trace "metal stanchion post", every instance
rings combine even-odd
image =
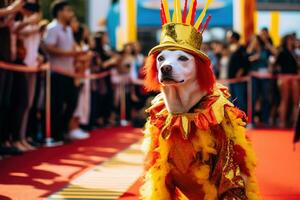
[[[46,137],[45,146],[47,147],[51,147],[58,146],[63,144],[63,142],[55,142],[51,136],[51,70],[50,68],[46,70],[46,119]]]

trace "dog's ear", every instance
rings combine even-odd
[[[144,84],[145,88],[149,91],[153,91],[157,92],[160,91],[160,84],[158,80],[158,74],[157,70],[156,61],[157,54],[152,54],[147,58],[145,63],[144,70],[145,77]]]
[[[208,60],[204,60],[197,56],[193,56],[195,57],[195,62],[197,73],[197,79],[201,90],[207,92],[207,93],[211,93],[216,83],[214,72],[213,73],[211,62]]]

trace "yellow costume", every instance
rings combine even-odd
[[[149,121],[147,122],[143,147],[147,155],[145,183],[141,189],[143,197],[142,199],[153,200],[167,200],[172,199],[170,192],[166,185],[168,175],[172,167],[176,167],[181,173],[191,175],[191,177],[196,177],[198,183],[204,187],[198,189],[203,191],[204,195],[202,199],[208,200],[221,199],[246,199],[255,200],[259,199],[257,187],[254,174],[255,161],[250,142],[246,139],[245,130],[245,114],[233,106],[227,99],[229,96],[227,89],[219,85],[212,94],[205,96],[189,113],[173,115],[166,110],[161,94],[154,99],[153,104],[147,111],[150,115]],[[178,159],[170,162],[171,157]],[[186,198],[181,194],[181,199]]]
[[[146,200],[173,200],[177,199],[204,200],[214,200],[218,199],[231,200],[259,200],[259,195],[254,173],[255,163],[255,157],[250,143],[247,139],[245,134],[246,118],[245,114],[236,108],[228,99],[230,95],[227,89],[221,85],[216,85],[213,79],[213,87],[188,113],[172,114],[168,112],[161,94],[154,99],[151,106],[147,111],[150,116],[146,125],[143,147],[146,154],[146,172],[143,185],[141,189],[141,199]],[[202,26],[202,22],[207,8],[212,0],[208,0],[198,19],[194,23],[197,0],[191,0],[191,8],[187,14],[187,2],[186,0],[182,17],[180,6],[180,0],[174,0],[174,10],[172,20],[169,13],[167,0],[162,0],[161,16],[163,24],[161,40],[160,44],[152,49],[149,54],[153,56],[165,49],[179,49],[193,54],[205,62],[197,68],[210,68],[209,58],[200,49],[202,41],[202,34],[209,20]],[[146,77],[146,87],[153,89],[159,85],[155,83],[156,67],[148,66]],[[200,87],[206,84],[200,81]]]

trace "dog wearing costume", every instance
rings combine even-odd
[[[200,50],[202,41],[202,34],[206,27],[210,16],[202,28],[202,23],[207,7],[212,0],[208,0],[198,20],[194,23],[197,1],[192,0],[191,7],[187,14],[187,0],[186,0],[182,16],[180,4],[181,0],[174,0],[174,10],[171,22],[167,0],[162,0],[161,5],[162,31],[160,44],[151,50],[145,66],[145,85],[148,90],[161,92],[154,99],[151,107],[147,110],[149,117],[145,127],[145,136],[143,147],[146,154],[145,167],[146,171],[143,185],[141,189],[141,200],[177,200],[181,199],[198,200],[215,200],[219,199],[226,200],[260,200],[254,172],[255,166],[255,157],[250,143],[245,135],[246,115],[232,104],[228,99],[230,95],[226,87],[216,83],[209,58]]]

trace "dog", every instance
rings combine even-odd
[[[227,99],[230,95],[225,87],[216,84],[210,61],[204,59],[187,51],[176,49],[166,49],[149,56],[145,68],[145,85],[148,90],[161,92],[153,101],[153,105],[147,110],[150,116],[145,129],[145,138],[143,147],[146,154],[145,167],[146,172],[143,185],[141,189],[142,199],[149,200],[164,200],[187,199],[194,200],[209,199],[258,199],[257,190],[253,173],[255,163],[250,145],[244,134],[244,113],[235,108]],[[236,132],[237,141],[230,138],[230,132]]]
[[[201,91],[196,76],[197,72],[195,64],[195,60],[194,56],[185,52],[181,50],[172,51],[168,50],[163,50],[157,57],[156,64],[157,62],[158,79],[162,86],[162,92],[167,108],[170,113],[185,113],[189,111],[206,93],[206,91]]]

